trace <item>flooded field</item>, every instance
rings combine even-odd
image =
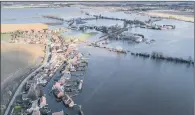
[[[193,37],[194,31],[193,33],[194,28],[193,23],[189,23],[180,21],[170,20],[163,20],[155,23],[158,24],[171,24],[176,25],[176,29],[174,30],[164,30],[166,31],[151,30],[143,28],[133,28],[128,30],[133,33],[138,33],[143,34],[146,38],[150,39],[154,39],[156,42],[152,44],[147,45],[149,44],[142,43],[134,45],[131,45],[127,44],[122,46],[123,48],[128,49],[139,52],[147,52],[158,51],[162,52],[167,55],[180,57],[187,58],[190,56],[194,57],[194,50],[193,52],[194,44],[194,35]],[[117,44],[115,41],[113,44]],[[189,34],[184,34],[184,33],[188,33]]]
[[[193,113],[194,96],[193,79],[194,72],[193,67],[188,67],[185,65],[179,65],[170,63],[162,62],[157,62],[141,58],[137,58],[127,55],[118,55],[102,49],[93,48],[87,49],[91,54],[89,61],[89,66],[85,80],[83,90],[80,97],[78,97],[78,101],[83,105],[83,110],[85,114],[89,115],[93,114],[94,115],[102,114],[104,115],[108,114],[118,115],[119,112],[122,115],[136,114],[153,115],[165,115],[163,114],[172,115],[180,115],[187,114],[192,115]],[[85,48],[80,50],[86,51]]]
[[[13,9],[15,10],[7,9],[2,9],[2,14],[3,18],[1,18],[1,23],[9,24],[14,23],[39,23],[52,22],[56,22],[56,20],[54,20],[42,18],[43,15],[50,15],[59,16],[65,19],[73,18],[73,17],[77,16],[82,16],[81,10],[80,10],[77,8],[24,8],[20,9]],[[69,13],[64,13],[67,12]]]
[[[194,103],[194,68],[191,66],[166,62],[134,57],[128,54],[125,55],[107,51],[108,50],[89,47],[81,47],[78,50],[86,54],[90,53],[89,59],[89,63],[86,75],[84,77],[83,89],[81,94],[73,98],[75,102],[82,105],[83,112],[87,115],[130,115],[128,114],[137,115],[193,115]],[[190,56],[194,59],[194,24],[192,23],[173,20],[167,20],[166,19],[154,23],[159,24],[171,24],[176,25],[176,30],[166,30],[162,31],[156,30],[151,30],[143,28],[134,28],[127,30],[131,32],[143,34],[147,38],[157,40],[152,44],[144,44],[146,43],[133,44],[125,42],[111,41],[110,47],[120,46],[126,49],[138,52],[147,52],[158,51],[170,56],[182,57],[186,59]],[[80,16],[84,16],[78,8],[59,8],[55,9],[51,8],[45,8],[43,9],[35,8],[23,9],[12,10],[6,9],[2,10],[3,19],[1,18],[2,23],[38,23],[55,22],[54,20],[46,19],[40,17],[41,15],[54,14],[67,19]],[[54,80],[53,79],[59,76],[58,71],[51,81],[44,89],[49,107],[55,112],[63,110],[68,111],[65,107],[62,102],[57,102],[53,96],[54,95],[49,95],[47,90],[51,89]],[[126,14],[122,12],[99,12],[103,15],[130,19],[148,20],[148,16],[142,16],[135,14]],[[117,24],[122,26],[123,22],[119,21],[99,20],[94,20],[90,21],[87,21],[87,24],[101,26],[115,25]],[[71,31],[64,33],[64,36],[76,35],[82,33],[77,31]],[[103,34],[98,34],[88,39],[91,40],[95,40]],[[62,25],[54,26],[50,26],[50,28],[61,27],[67,27],[66,22]],[[71,16],[72,12],[76,16]]]

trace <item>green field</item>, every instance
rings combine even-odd
[[[11,34],[7,33],[1,33],[1,41],[9,41],[11,38]]]
[[[70,42],[68,41],[72,40],[75,41],[73,40],[82,41],[80,42],[84,41],[89,38],[97,34],[98,33],[84,33],[82,34],[70,36],[65,36],[65,41]]]

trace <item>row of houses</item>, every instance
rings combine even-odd
[[[61,71],[61,75],[60,79],[56,81],[53,85],[52,89],[53,93],[57,99],[59,101],[63,101],[65,107],[71,108],[76,105],[72,98],[71,99],[71,95],[68,94],[67,91],[71,92],[72,89],[69,87],[70,88],[66,88],[67,84],[72,81],[71,77],[71,73],[72,71],[76,71],[76,65],[80,64],[79,63],[79,61],[82,57],[82,55],[81,53],[77,51],[77,45],[75,44],[70,43],[66,43],[64,39],[62,37],[55,35],[52,38],[52,42],[51,46],[53,58],[53,60],[59,60],[59,62],[62,66],[64,61],[66,64],[66,65]],[[53,113],[53,115],[60,114],[64,114],[64,112],[63,111],[59,112]],[[82,85],[80,84],[78,84],[78,89],[81,89],[82,87]]]
[[[61,76],[60,80],[55,83],[53,88],[54,90],[54,94],[55,94],[57,98],[61,98],[66,106],[71,107],[75,106],[75,104],[70,95],[66,94],[64,90],[68,90],[65,87],[66,81],[70,80],[71,76],[70,71],[76,71],[76,65],[80,64],[79,63],[79,61],[82,57],[82,54],[78,52],[76,48],[77,46],[74,44],[65,43],[65,41],[62,37],[58,36],[57,31],[46,30],[43,30],[38,34],[34,31],[29,31],[25,33],[23,32],[18,32],[16,39],[20,42],[24,42],[28,44],[31,42],[27,42],[21,37],[25,37],[30,36],[33,38],[25,38],[32,42],[33,41],[40,42],[42,39],[43,43],[48,44],[49,50],[50,59],[48,60],[46,65],[34,74],[31,77],[26,83],[23,90],[21,104],[17,103],[21,108],[20,112],[26,113],[35,115],[46,114],[50,113],[52,108],[48,108],[47,101],[47,96],[44,95],[43,90],[42,88],[46,86],[51,79],[59,69],[62,66],[66,63],[68,64],[65,68],[66,72],[64,71],[62,76]],[[80,90],[83,87],[79,81],[78,85]],[[25,101],[28,101],[28,104],[24,104]],[[43,34],[44,38],[39,37]],[[37,36],[32,37],[31,35],[37,35]],[[51,39],[47,38],[47,37],[51,36]],[[50,40],[50,44],[49,42],[48,40]]]
[[[57,33],[66,32],[67,30],[63,28],[59,28],[59,29],[50,30],[46,29],[40,30],[32,30],[22,31],[20,30],[16,31],[11,34],[11,38],[10,43],[20,43],[35,44],[46,44],[48,36],[48,34],[53,34],[55,35]]]

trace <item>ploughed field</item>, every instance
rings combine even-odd
[[[17,25],[11,24],[4,24],[6,25],[1,25],[2,30],[3,30],[1,34],[1,68],[1,95],[1,100],[2,104],[1,108],[2,112],[5,108],[5,105],[7,105],[11,97],[16,89],[20,83],[26,76],[28,74],[42,63],[44,55],[44,45],[40,44],[30,44],[18,43],[12,44],[14,43],[9,43],[11,39],[12,38],[10,33],[8,32],[13,32],[16,30],[28,30],[33,29],[38,30],[43,28],[38,24],[32,25],[34,24],[25,25],[27,24],[15,24]],[[44,27],[46,26],[42,27],[45,28],[48,26]]]

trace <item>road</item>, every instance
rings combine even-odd
[[[49,45],[50,47],[49,43],[47,43],[46,58],[45,56],[44,63],[41,65],[43,66],[41,66],[34,71],[30,74],[22,81],[17,89],[14,94],[10,102],[9,101],[9,105],[8,105],[4,114],[4,115],[8,115],[12,105],[13,105],[14,102],[16,97],[17,97],[17,94],[18,96],[23,86],[32,75],[34,74],[47,64],[47,62],[49,55]],[[47,41],[50,42],[50,39]],[[51,38],[51,37],[52,36],[48,37]]]

